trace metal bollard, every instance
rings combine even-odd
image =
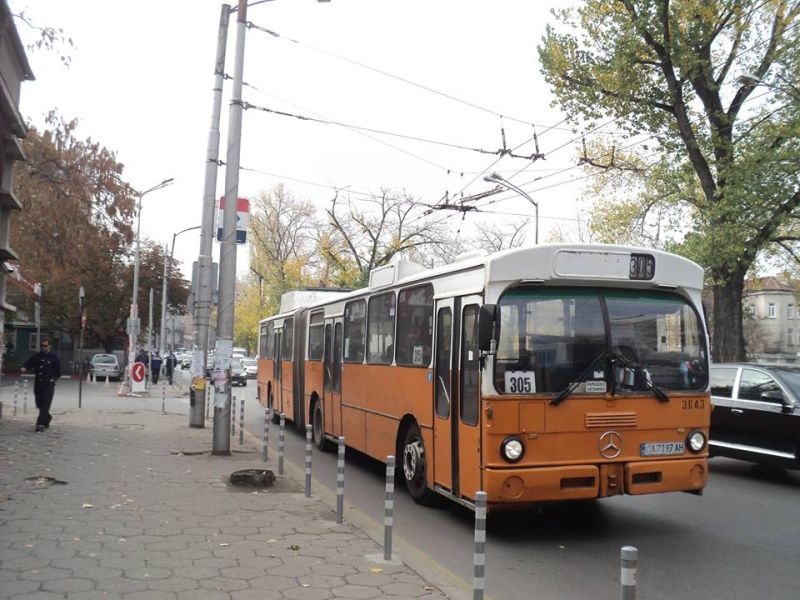
[[[28,383],[27,379],[23,381],[23,414],[26,415],[27,413],[28,387]]]
[[[285,416],[282,411],[279,415],[280,420],[279,423],[279,434],[278,457],[278,473],[283,475],[284,467],[284,450],[285,420]]]
[[[635,600],[636,596],[637,563],[638,555],[638,551],[636,547],[630,546],[623,546],[621,549],[621,571],[620,575],[621,591],[620,600]]]
[[[210,405],[211,407],[210,398],[210,385],[206,384],[204,388],[204,395],[206,411],[206,421],[210,420]]]
[[[473,600],[483,600],[484,596],[485,582],[485,552],[486,530],[486,504],[487,494],[482,491],[476,492],[475,509],[474,542],[473,573]]]
[[[266,408],[264,418],[263,437],[262,458],[264,462],[268,462],[268,454],[269,432],[269,424],[271,413],[269,408]]]
[[[311,497],[311,479],[312,457],[312,424],[306,424],[305,429],[306,433],[305,452],[305,497]]]
[[[236,404],[236,398],[237,397],[233,396],[231,402],[230,422],[231,424],[231,437],[235,439],[235,434],[236,428],[235,424]]]
[[[344,484],[345,462],[345,437],[341,436],[338,439],[337,472],[337,481],[336,485],[337,503],[337,515],[336,520],[337,524],[343,524],[344,494]]]
[[[239,444],[240,446],[244,444],[244,418],[245,404],[245,400],[246,399],[242,398],[239,403],[239,418],[240,416],[239,425]]]
[[[162,414],[166,414],[165,406],[166,392],[166,384],[164,381],[162,384]]]
[[[394,455],[388,455],[386,461],[385,505],[384,524],[384,560],[390,561],[392,554],[392,541],[394,498],[395,458]]]
[[[17,416],[18,402],[18,396],[19,386],[18,382],[14,382],[14,389],[13,412],[13,416],[15,417]]]

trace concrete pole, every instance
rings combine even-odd
[[[168,260],[166,252],[166,246],[165,244],[164,253],[164,262],[162,287],[161,320],[159,348],[160,354],[163,359],[165,352],[165,336],[166,316],[167,294],[167,281],[168,269],[167,262]],[[174,245],[174,236],[173,238],[173,247]]]
[[[235,240],[239,178],[239,164],[241,147],[242,97],[247,1],[239,0],[233,82],[230,109],[225,181],[225,204],[223,214],[223,235],[220,244],[220,263],[219,272],[217,336],[214,371],[224,371],[226,379],[223,389],[215,389],[215,398],[212,455],[230,455],[230,438],[227,434],[231,417],[231,352],[233,343],[237,245]]]
[[[154,351],[153,344],[153,319],[154,297],[154,291],[151,287],[149,291],[148,322],[148,331],[147,329],[148,337],[148,350],[152,356]]]
[[[202,374],[206,372],[207,366],[208,344],[212,297],[212,258],[214,219],[219,152],[220,133],[219,128],[225,67],[228,26],[231,9],[229,5],[223,3],[221,11],[216,54],[211,123],[208,137],[202,210],[201,234],[197,273],[194,319],[196,326],[195,344],[194,349],[202,350]],[[212,397],[204,393],[195,394],[195,403],[189,407],[189,426],[203,429],[206,397],[210,401]],[[205,391],[205,380],[203,375],[193,377],[192,389]]]
[[[137,215],[137,222],[135,242],[136,246],[135,252],[132,300],[129,318],[129,338],[128,361],[126,369],[126,378],[128,390],[132,390],[131,368],[135,360],[139,328],[138,321],[138,295],[139,273],[140,249],[140,234],[142,193],[138,193],[136,209]]]

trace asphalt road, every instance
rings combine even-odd
[[[486,579],[486,594],[495,600],[527,598],[585,600],[619,598],[619,548],[631,544],[639,549],[638,598],[650,600],[685,598],[795,600],[800,597],[800,472],[774,470],[726,459],[712,459],[710,483],[702,497],[679,493],[636,497],[620,497],[589,503],[557,506],[535,511],[490,514],[488,524]],[[472,575],[473,513],[445,500],[437,509],[417,506],[401,486],[396,486],[395,535],[427,555],[470,584]],[[383,516],[384,465],[348,449],[346,479],[346,505],[354,505],[380,524]],[[263,430],[263,411],[255,400],[255,385],[235,389],[235,395],[246,398],[246,428],[259,439]],[[313,453],[313,477],[324,485],[335,490],[336,453]],[[304,435],[287,427],[287,459],[299,467],[303,465]],[[275,466],[277,429],[272,425],[271,468]]]

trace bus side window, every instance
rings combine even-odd
[[[375,364],[391,364],[391,359],[387,359],[387,349],[393,344],[395,316],[395,296],[393,291],[384,294],[373,296],[369,302],[367,331],[368,339],[367,362]]]

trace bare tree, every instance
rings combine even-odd
[[[445,243],[445,227],[441,224],[425,218],[424,206],[406,193],[394,193],[383,188],[380,194],[369,199],[356,201],[349,197],[343,200],[336,193],[327,212],[331,231],[325,233],[320,248],[321,257],[328,265],[328,269],[342,285],[365,285],[372,269],[389,263],[397,256],[410,256],[413,251]]]

